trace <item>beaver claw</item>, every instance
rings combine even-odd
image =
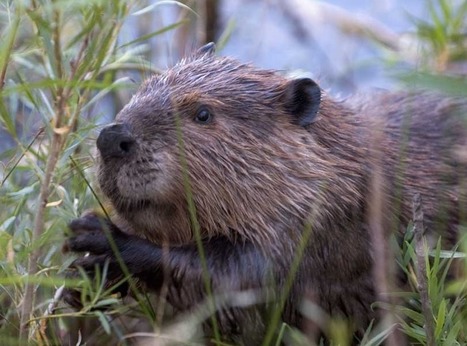
[[[74,220],[69,224],[69,228],[72,234],[66,241],[63,248],[65,252],[71,251],[74,252],[89,252],[93,254],[103,254],[112,253],[112,243],[113,241],[117,248],[125,243],[129,236],[120,231],[118,228],[109,221],[101,217],[94,213],[89,213],[79,218]]]

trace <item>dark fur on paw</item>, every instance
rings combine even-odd
[[[112,241],[118,249],[118,246],[125,242],[128,236],[122,232],[108,220],[94,213],[87,213],[81,217],[72,221],[69,225],[71,236],[66,241],[63,247],[64,252],[89,252],[97,255],[102,254],[108,254],[112,253]]]
[[[90,278],[95,278],[97,272],[105,273],[105,288],[109,288],[114,286],[129,276],[133,276],[150,287],[159,287],[162,280],[161,262],[161,249],[157,245],[133,235],[129,235],[124,233],[110,221],[94,213],[88,213],[72,221],[69,226],[71,232],[63,247],[64,252],[86,253],[82,256],[77,258],[70,267],[75,276],[79,272],[78,268],[85,272]],[[81,294],[70,290],[66,292],[65,300],[73,306],[77,305],[77,301],[81,301]],[[113,291],[125,295],[128,291],[128,283],[116,286]]]
[[[105,281],[104,288],[108,290],[121,281],[123,282],[112,289],[112,293],[120,293],[121,296],[125,296],[128,291],[128,283],[123,281],[124,277],[121,264],[123,260],[119,262],[115,254],[114,249],[119,250],[125,242],[128,236],[122,232],[108,220],[94,213],[87,213],[81,217],[72,221],[69,225],[70,233],[63,246],[63,251],[68,252],[85,253],[83,256],[79,257],[71,264],[67,274],[67,278],[80,278],[81,274],[80,268],[90,279],[96,279],[97,273],[106,274],[103,278]],[[82,294],[80,288],[67,288],[64,292],[64,301],[69,305],[78,309],[82,307]]]

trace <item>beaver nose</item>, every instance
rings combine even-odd
[[[135,142],[128,129],[124,124],[113,124],[104,128],[99,135],[97,139],[97,145],[98,149],[103,157],[110,158],[119,158],[127,156],[131,153],[134,146]]]

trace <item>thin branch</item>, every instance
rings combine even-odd
[[[46,323],[48,319],[49,316],[53,314],[57,305],[61,299],[64,291],[65,285],[61,285],[56,291],[52,300],[49,304],[43,316],[40,320],[39,324],[40,328],[39,327],[39,332],[43,340],[47,340],[46,329]]]
[[[41,185],[40,192],[37,204],[37,212],[34,223],[31,239],[31,245],[35,247],[43,232],[44,226],[44,219],[46,207],[50,192],[49,189],[52,177],[61,149],[63,141],[62,135],[54,132],[51,145],[51,151],[47,160],[44,178]],[[30,255],[28,263],[28,274],[26,280],[26,284],[21,313],[20,336],[21,339],[26,339],[28,334],[28,322],[33,308],[34,292],[35,284],[29,281],[29,278],[35,275],[38,271],[38,261],[41,253],[39,247],[33,249]],[[61,113],[55,116],[60,117]]]
[[[418,192],[413,198],[413,212],[414,232],[415,250],[416,254],[415,267],[417,279],[417,287],[420,293],[420,296],[422,308],[422,313],[425,319],[425,323],[424,327],[426,334],[426,346],[435,346],[435,341],[434,333],[435,325],[431,301],[428,294],[427,271],[425,259],[427,255],[426,244],[424,237],[424,232],[425,232],[423,220],[424,216],[422,208],[422,200],[420,195]]]
[[[62,63],[62,58],[60,28],[60,14],[58,10],[54,10],[54,19],[55,27],[53,31],[54,53],[55,60],[56,66],[56,79],[62,82],[64,74]],[[59,129],[62,125],[64,107],[66,99],[64,92],[64,88],[60,83],[57,91],[56,108],[58,112],[55,118],[55,127]]]
[[[367,215],[373,251],[376,255],[373,260],[373,278],[377,301],[386,303],[391,308],[379,310],[381,321],[385,330],[391,330],[388,335],[385,341],[385,345],[390,346],[395,346],[406,344],[403,336],[397,328],[397,324],[395,321],[393,308],[394,302],[388,294],[393,290],[392,284],[394,276],[394,271],[391,265],[393,262],[392,257],[388,243],[388,236],[385,231],[384,213],[387,208],[386,203],[386,194],[384,190],[383,159],[383,151],[381,147],[383,133],[382,131],[383,125],[376,120],[372,127],[371,138],[370,153],[372,166],[371,167],[370,189],[368,215]]]
[[[40,192],[37,204],[37,213],[34,220],[34,224],[31,237],[31,246],[35,247],[31,252],[28,263],[28,268],[20,322],[20,339],[24,340],[28,337],[29,327],[29,320],[33,310],[35,285],[28,279],[37,274],[39,268],[38,263],[41,253],[41,249],[37,245],[38,241],[43,234],[45,213],[48,200],[50,193],[50,187],[54,171],[64,143],[69,131],[64,131],[60,128],[64,122],[65,114],[65,100],[63,93],[63,87],[60,86],[57,90],[55,115],[53,119],[53,132],[50,153],[47,159],[44,177],[41,185]],[[60,41],[60,30],[59,32],[60,16],[58,10],[54,10],[54,15],[55,29],[53,35],[55,60],[57,64],[57,80],[63,80],[62,55]]]
[[[24,157],[26,153],[30,150],[32,146],[40,135],[44,132],[44,128],[41,128],[34,137],[25,149],[24,149],[19,157],[12,167],[8,172],[0,183],[0,187],[2,187],[19,164]]]

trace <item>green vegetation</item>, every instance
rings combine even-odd
[[[77,217],[85,210],[99,208],[99,199],[93,191],[94,141],[104,115],[98,106],[104,98],[119,104],[121,91],[136,88],[129,78],[120,76],[119,71],[128,70],[145,75],[154,72],[145,57],[146,40],[184,23],[184,19],[128,43],[119,43],[118,38],[124,21],[131,16],[143,16],[155,7],[142,8],[137,1],[111,0],[1,0],[0,6],[0,149],[0,345],[13,345],[29,343],[48,345],[96,343],[130,343],[136,332],[161,332],[161,319],[171,309],[156,298],[139,292],[124,304],[114,295],[103,289],[103,280],[77,279],[65,279],[65,270],[73,260],[72,256],[62,254],[61,249],[69,221]],[[467,260],[465,256],[467,245],[465,240],[455,252],[442,252],[439,246],[429,255],[425,255],[428,295],[431,306],[435,345],[467,345]],[[416,20],[419,39],[427,42],[428,56],[433,57],[427,64],[435,63],[439,72],[448,71],[451,63],[467,60],[465,32],[467,13],[466,2],[457,7],[444,0],[428,1],[433,17],[427,21]],[[406,238],[395,253],[399,264],[408,276],[409,292],[399,294],[397,306],[388,309],[397,313],[401,333],[419,345],[430,345],[424,328],[428,321],[422,310],[415,261],[417,256],[410,226]],[[467,96],[466,78],[440,76],[425,72],[401,76],[408,83],[424,83],[428,86]],[[166,338],[193,338],[197,335],[194,329],[205,315],[194,313],[162,330]],[[87,303],[81,311],[71,310],[59,299],[64,285],[72,287],[80,286]],[[272,319],[278,331],[273,343],[285,334],[297,344],[306,344],[302,335],[285,325],[279,325],[275,313]],[[348,344],[347,325],[341,321],[334,321],[328,335],[340,345]],[[374,326],[362,343],[366,345],[380,345],[389,332],[388,327]],[[455,265],[458,273],[454,280],[446,280],[448,268]]]
[[[116,74],[123,69],[131,69],[148,74],[150,70],[144,62],[144,47],[138,40],[121,47],[117,39],[124,21],[134,9],[134,3],[125,1],[26,1],[2,2],[0,9],[1,27],[0,54],[1,81],[0,124],[3,129],[2,136],[9,136],[12,146],[0,153],[1,206],[0,217],[0,263],[1,267],[0,288],[1,313],[0,344],[18,344],[18,336],[40,344],[63,344],[67,339],[76,343],[78,326],[84,324],[82,317],[92,315],[100,324],[92,338],[100,339],[100,334],[115,334],[119,340],[125,333],[112,322],[114,310],[105,314],[99,311],[88,312],[94,306],[101,307],[116,302],[115,298],[105,299],[99,282],[84,281],[84,292],[92,292],[89,306],[79,312],[63,309],[63,303],[55,302],[54,296],[65,282],[63,271],[73,259],[60,253],[68,222],[88,208],[96,208],[97,202],[89,183],[93,178],[93,149],[96,130],[102,116],[96,106],[105,97],[116,99],[118,91],[133,85],[128,78],[121,78]],[[127,310],[131,307],[114,306]],[[76,281],[65,284],[76,285]]]

